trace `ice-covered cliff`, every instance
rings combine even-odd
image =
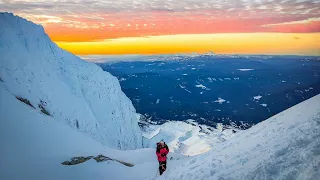
[[[0,179],[3,180],[146,180],[156,175],[158,167],[158,163],[155,154],[155,149],[150,148],[130,150],[117,150],[112,148],[104,147],[101,143],[82,133],[64,124],[53,120],[50,116],[45,116],[18,100],[3,87],[0,82],[0,160]],[[61,163],[74,157],[87,156],[96,156],[100,154],[121,161],[135,165],[133,167],[129,167],[122,164],[117,161],[107,160],[99,163],[92,159],[82,163],[75,165],[66,166]],[[171,168],[180,164],[189,157],[173,153],[169,153],[170,164],[167,166]]]
[[[110,147],[122,149],[133,149],[141,147],[142,143],[142,136],[138,125],[134,107],[131,102],[122,91],[118,81],[115,77],[104,71],[95,64],[84,61],[78,57],[61,49],[54,43],[50,39],[42,27],[10,13],[0,13],[0,83],[7,91],[18,98],[22,101],[29,102],[34,107],[34,111],[49,115],[55,120],[61,123],[65,123],[76,129],[89,135],[95,139]],[[1,124],[10,120],[5,117],[1,117]],[[19,113],[13,109],[11,110],[15,113]]]

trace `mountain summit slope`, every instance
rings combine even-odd
[[[89,135],[95,139],[110,147],[121,149],[134,149],[142,146],[142,137],[140,129],[138,125],[134,107],[131,102],[122,91],[118,79],[106,72],[96,65],[82,60],[76,56],[59,48],[56,44],[52,42],[42,27],[10,13],[0,13],[0,81],[5,89],[13,95],[30,104],[38,111],[51,116],[58,122],[65,123],[76,129]],[[1,118],[1,122],[10,120]]]
[[[118,150],[104,146],[99,142],[84,134],[64,124],[55,121],[50,117],[39,113],[32,108],[18,100],[3,87],[0,82],[0,146],[0,179],[3,180],[146,180],[156,175],[158,168],[158,163],[155,154],[155,149],[149,148],[130,150]],[[100,154],[119,161],[113,161],[96,162],[96,160],[92,159],[80,164],[66,166],[61,163],[67,161],[75,157],[81,157],[96,156]],[[170,160],[169,169],[182,163],[187,157],[173,153],[168,154],[174,160]],[[118,162],[120,161],[126,162],[134,165],[132,168]]]
[[[320,95],[316,96],[286,110],[260,123],[247,130],[241,132],[234,138],[220,144],[207,153],[194,158],[188,162],[171,170],[163,178],[167,180],[178,180],[182,179],[187,180],[206,180],[210,179],[229,180],[265,180],[269,179],[276,180],[280,179],[297,180],[317,180],[320,176]]]

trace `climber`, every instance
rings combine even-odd
[[[158,158],[159,164],[159,170],[161,176],[162,174],[166,169],[166,164],[167,154],[169,153],[169,149],[167,145],[166,145],[164,141],[161,141],[157,143],[157,148],[156,153]]]

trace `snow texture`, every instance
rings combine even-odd
[[[216,146],[210,151],[200,156],[195,157],[187,162],[171,170],[158,179],[174,180],[178,180],[182,179],[187,180],[205,180],[209,179],[230,180],[263,180],[267,179],[278,180],[282,179],[299,180],[318,180],[320,176],[320,95],[305,101],[258,124],[247,130],[243,131],[238,135],[231,139]]]
[[[135,109],[130,101],[122,91],[118,79],[107,72],[104,72],[101,68],[94,64],[85,61],[72,54],[61,49],[54,43],[50,39],[42,27],[10,13],[0,13],[0,76],[3,81],[1,85],[14,96],[19,96],[28,100],[36,108],[35,111],[39,111],[38,105],[42,103],[45,108],[57,122],[65,123],[74,128],[89,135],[95,139],[110,147],[121,149],[134,149],[142,146],[142,137],[135,114]],[[1,121],[6,120],[1,118]]]
[[[144,124],[143,132],[143,136],[148,140],[144,145],[146,147],[155,148],[157,141],[164,140],[168,145],[170,149],[170,152],[180,153],[181,154],[191,156],[197,155],[209,151],[213,147],[220,143],[225,141],[237,134],[232,133],[232,129],[227,129],[223,131],[222,130],[223,127],[219,124],[218,128],[213,128],[205,125],[201,125],[192,120],[188,120],[186,121],[169,121],[161,125],[154,125],[147,122],[140,122]]]
[[[118,150],[105,147],[99,142],[84,134],[62,123],[55,121],[53,117],[47,116],[37,112],[31,107],[19,101],[10,93],[4,87],[0,82],[0,114],[1,118],[0,125],[0,142],[1,146],[0,151],[0,180],[87,180],[100,180],[104,179],[117,180],[144,180],[152,178],[156,176],[158,167],[158,163],[155,153],[155,149],[149,148],[133,150]],[[100,154],[118,160],[134,164],[134,167],[128,167],[115,161],[109,161],[98,163],[94,160],[71,166],[64,166],[61,163],[74,157],[81,156],[96,156]],[[184,162],[187,157],[173,153],[169,153],[168,168],[172,168]]]
[[[80,180],[99,179],[129,180],[174,179],[198,180],[215,179],[234,179],[238,180],[280,179],[315,180],[319,177],[320,153],[320,95],[308,100],[257,125],[247,130],[239,132],[237,136],[224,142],[215,145],[211,151],[199,156],[187,157],[170,152],[167,170],[161,178],[157,174],[158,163],[156,159],[154,148],[121,151],[104,147],[99,142],[68,126],[54,121],[52,117],[39,113],[29,106],[21,102],[8,92],[1,82],[0,87],[0,113],[1,117],[0,126],[0,141],[1,145],[0,158],[0,179],[45,179],[49,180],[64,179],[76,179]],[[60,163],[76,156],[88,156],[102,154],[109,157],[134,164],[134,167],[127,167],[117,162],[111,161],[96,163],[93,159],[75,166],[64,166]],[[180,138],[181,142],[187,138]]]

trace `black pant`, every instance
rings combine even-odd
[[[166,161],[159,161],[159,170],[161,176],[162,174],[166,169]]]

